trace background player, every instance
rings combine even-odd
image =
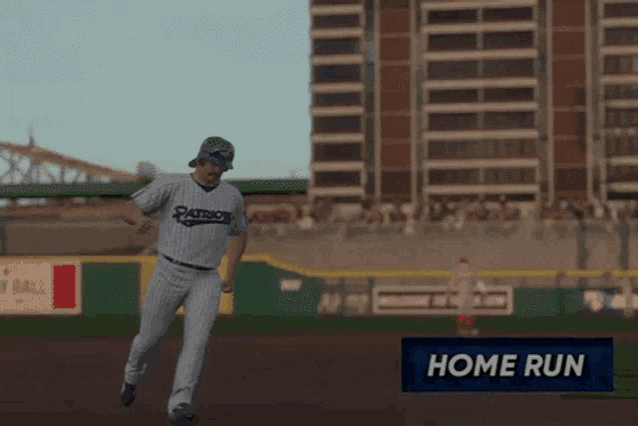
[[[209,137],[202,143],[198,156],[188,164],[196,168],[193,174],[163,175],[132,195],[131,210],[125,221],[139,227],[144,232],[149,229],[145,216],[160,212],[159,236],[157,244],[158,260],[148,287],[145,303],[142,310],[140,329],[133,342],[126,366],[121,393],[121,404],[128,407],[134,402],[138,380],[146,370],[148,353],[167,332],[178,307],[184,305],[184,344],[178,359],[172,392],[168,401],[169,420],[175,425],[190,425],[195,418],[193,397],[202,367],[208,341],[218,312],[222,288],[224,292],[233,292],[234,272],[247,244],[247,228],[243,195],[233,186],[220,180],[223,173],[231,168],[235,153],[233,145],[221,137]],[[223,284],[217,270],[228,244],[228,268]],[[228,235],[236,237],[228,240]]]
[[[484,287],[481,283],[477,283],[478,276],[476,272],[470,271],[469,263],[468,259],[464,257],[459,260],[458,269],[453,271],[453,275],[448,284],[448,296],[455,292],[459,295],[459,316],[457,319],[457,333],[462,336],[474,336],[478,335],[479,330],[474,327],[476,319],[473,307],[474,293],[474,289],[478,287],[480,291],[484,291]]]

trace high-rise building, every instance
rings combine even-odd
[[[383,201],[465,197],[482,194],[489,198],[503,194],[517,200],[612,199],[638,195],[638,1],[600,0],[310,0],[311,30],[312,155],[309,195],[314,199],[329,198],[342,202],[357,202],[365,197]]]

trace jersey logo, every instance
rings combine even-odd
[[[230,225],[231,221],[231,212],[223,211],[200,209],[190,209],[185,206],[181,205],[175,207],[175,212],[172,217],[176,219],[178,222],[187,227],[191,227],[196,225],[211,224],[221,224]]]

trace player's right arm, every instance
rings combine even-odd
[[[125,204],[124,210],[121,219],[127,223],[135,226],[139,226],[148,221],[148,217],[160,210],[164,208],[168,201],[170,196],[170,186],[163,177],[158,177],[150,183],[133,194],[130,201]]]
[[[123,210],[122,220],[130,225],[137,226],[143,223],[153,212],[143,210],[139,208],[135,200],[131,200],[126,202]]]
[[[448,284],[448,292],[449,294],[454,293],[455,289],[456,291],[455,275],[453,275],[449,281]]]

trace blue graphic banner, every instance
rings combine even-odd
[[[613,338],[586,339],[566,338],[541,338],[535,339],[499,338],[470,339],[466,338],[403,338],[402,343],[402,392],[613,392]]]

